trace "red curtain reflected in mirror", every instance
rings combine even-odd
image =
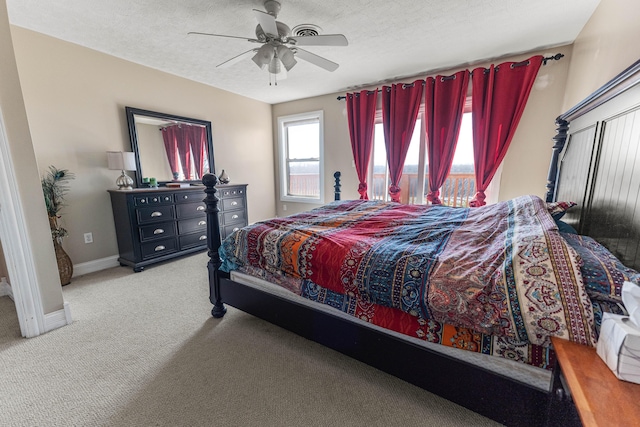
[[[190,147],[196,174],[195,179],[202,179],[204,173],[206,153],[206,129],[201,126],[188,126],[186,127],[189,138],[189,145]]]
[[[178,126],[169,126],[161,129],[165,150],[172,174],[176,175],[175,174],[180,172],[179,160],[178,155],[178,133],[179,131]]]

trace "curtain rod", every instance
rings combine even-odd
[[[543,58],[543,64],[541,65],[546,65],[548,61],[555,60],[559,60],[565,56],[564,54],[559,53],[555,54],[555,55]],[[514,64],[514,66],[527,65],[528,65],[528,60],[524,60],[526,61],[519,62]],[[339,96],[338,95],[337,100],[342,100],[346,99],[346,96]],[[413,85],[413,83],[408,83],[407,86],[409,86]],[[381,89],[376,89],[377,92],[381,92]],[[373,91],[368,91],[372,93],[375,91],[371,90]],[[472,74],[472,72],[469,73]]]

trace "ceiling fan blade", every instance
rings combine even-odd
[[[341,34],[329,34],[327,35],[305,36],[301,36],[289,37],[288,40],[293,40],[295,46],[348,46],[348,42],[345,36]]]
[[[278,30],[276,24],[276,20],[274,16],[268,13],[255,9],[253,9],[254,14],[258,22],[265,34],[270,35],[274,37],[278,37]]]
[[[256,39],[254,39],[243,37],[227,35],[215,34],[210,33],[194,32],[189,32],[186,34],[190,35],[193,34],[198,35],[202,35],[220,37],[231,38],[240,39],[251,42],[260,43],[260,41]]]
[[[244,58],[250,56],[248,55],[256,51],[258,49],[251,49],[227,60],[217,65],[216,64],[216,68],[225,68],[237,63],[244,59]]]
[[[335,71],[340,65],[336,63],[324,58],[307,51],[299,48],[295,48],[295,53],[297,57],[301,59],[311,63],[324,69],[331,72]]]

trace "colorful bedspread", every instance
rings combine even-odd
[[[456,329],[448,335],[475,334],[477,338],[465,341],[489,346],[485,338],[522,345],[548,346],[552,335],[589,345],[595,344],[591,303],[583,287],[577,254],[562,238],[543,201],[535,196],[524,196],[506,202],[472,209],[362,201],[335,202],[308,212],[261,222],[242,229],[225,240],[220,250],[224,270],[261,270],[300,295],[320,301],[382,326],[402,318],[405,325],[392,327],[406,334],[433,341],[430,330],[446,326]],[[375,310],[377,319],[370,318]]]

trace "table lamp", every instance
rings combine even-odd
[[[120,190],[131,190],[133,182],[132,178],[125,174],[125,171],[136,171],[136,166],[135,155],[133,152],[111,151],[107,151],[108,167],[111,170],[121,170],[122,174],[116,179],[116,184]]]

